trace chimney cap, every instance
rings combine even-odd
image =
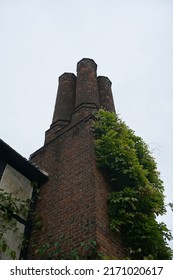
[[[98,76],[97,79],[101,81],[107,82],[111,83],[109,84],[112,85],[112,83],[108,77],[104,76]]]
[[[59,80],[62,78],[70,78],[73,77],[71,78],[76,78],[75,74],[73,73],[68,72],[64,72],[63,74],[59,76]]]
[[[79,68],[80,67],[83,65],[85,65],[92,66],[93,68],[93,65],[96,72],[97,66],[97,65],[93,59],[88,58],[84,58],[80,60],[77,64],[77,71]]]

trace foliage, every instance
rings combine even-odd
[[[6,240],[6,234],[11,231],[15,232],[18,230],[17,225],[17,221],[18,220],[14,219],[14,215],[18,215],[19,214],[25,217],[29,208],[29,201],[25,201],[18,198],[14,197],[12,193],[5,192],[3,189],[0,189],[0,252],[2,252],[14,259],[16,258],[16,254],[14,250],[10,248],[7,241]]]
[[[78,260],[83,259],[87,260],[92,259],[96,259],[100,257],[97,247],[96,241],[91,239],[85,242],[81,242],[80,245],[79,249],[72,249],[65,253],[63,250],[63,245],[67,246],[68,244],[67,240],[62,240],[59,242],[52,240],[44,244],[38,248],[34,244],[34,247],[36,247],[35,251],[35,255],[36,259],[40,259],[41,260],[45,259],[50,260]]]
[[[32,213],[32,222],[33,226],[32,231],[32,236],[30,240],[30,244],[32,244],[32,257],[35,259],[46,260],[80,260],[101,259],[102,256],[99,250],[97,242],[93,239],[89,239],[79,243],[76,248],[73,247],[73,243],[68,235],[69,234],[61,235],[59,236],[58,240],[55,240],[51,233],[45,225],[41,216],[41,215],[34,211]],[[44,240],[47,241],[43,243],[38,236],[41,236],[44,235]]]
[[[157,169],[157,165],[149,150],[147,145],[142,138],[135,135],[134,131],[129,128],[116,114],[100,109],[96,115],[96,120],[94,123],[93,128],[95,139],[95,147],[98,166],[110,182],[114,190],[110,195],[108,200],[109,204],[110,224],[111,229],[115,232],[120,232],[132,259],[171,259],[172,251],[168,246],[167,241],[172,239],[171,234],[164,223],[158,223],[156,219],[157,215],[162,215],[166,213],[166,208],[164,202],[164,190],[163,183],[159,176],[160,175]]]

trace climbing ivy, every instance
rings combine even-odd
[[[16,197],[11,193],[6,192],[2,189],[0,189],[0,252],[4,253],[12,259],[16,259],[16,252],[9,246],[7,241],[6,240],[7,235],[11,232],[17,232],[18,230],[17,221],[14,217],[17,215],[22,215],[20,216],[26,217],[27,213],[28,213],[30,200],[23,200]]]
[[[168,246],[167,241],[172,239],[171,233],[163,222],[159,223],[156,218],[158,215],[162,215],[166,213],[166,207],[164,203],[164,189],[162,180],[160,179],[160,175],[157,169],[157,165],[149,150],[148,146],[141,137],[135,135],[134,131],[129,128],[119,117],[117,114],[100,109],[96,115],[96,119],[93,125],[93,129],[95,138],[95,146],[97,162],[98,166],[109,181],[114,191],[110,193],[108,201],[109,205],[110,227],[114,233],[120,232],[124,243],[128,249],[128,253],[131,259],[171,259],[173,254],[172,250]]]
[[[80,260],[101,259],[102,256],[98,249],[96,241],[92,239],[80,243],[78,249],[73,249],[71,245],[71,249],[68,250],[68,252],[64,252],[63,248],[62,248],[65,244],[65,246],[69,245],[69,244],[68,240],[64,240],[60,238],[59,242],[55,241],[50,237],[47,241],[49,241],[40,246],[34,245],[33,248],[35,247],[34,254],[34,258],[42,260],[44,259],[51,260]]]

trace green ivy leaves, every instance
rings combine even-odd
[[[17,220],[12,216],[16,215],[19,215],[25,218],[29,210],[29,207],[30,199],[25,201],[20,199],[16,197],[11,193],[6,192],[2,189],[0,189],[0,252],[4,253],[11,258],[14,259],[16,258],[16,252],[12,249],[9,246],[7,241],[6,240],[6,234],[7,236],[9,232],[14,232],[18,231],[17,222]]]
[[[93,128],[95,139],[95,146],[97,162],[98,166],[111,183],[115,191],[110,194],[109,201],[110,227],[115,232],[121,232],[125,243],[128,248],[132,259],[171,259],[172,255],[172,251],[167,245],[166,241],[171,239],[172,237],[165,224],[156,222],[156,215],[163,215],[166,211],[163,192],[164,190],[163,183],[159,176],[156,163],[150,152],[146,143],[139,137],[115,114],[101,109],[96,115],[96,120],[94,123]]]

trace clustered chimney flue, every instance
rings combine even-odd
[[[100,103],[103,108],[108,111],[115,112],[114,102],[113,99],[111,86],[112,84],[110,80],[106,77],[104,76],[100,76],[97,78],[98,84],[98,89],[99,93]]]
[[[62,124],[66,122],[67,124],[70,120],[71,116],[75,109],[75,101],[76,81],[76,77],[74,74],[70,73],[63,73],[59,78],[59,84],[58,89],[57,96],[53,118],[52,124],[56,123],[54,122],[59,122],[60,125],[62,121]]]
[[[59,129],[67,125],[70,121],[73,113],[81,108],[86,107],[91,107],[96,109],[103,108],[109,111],[115,112],[114,104],[113,99],[111,87],[111,81],[107,77],[101,76],[97,77],[97,64],[92,59],[84,58],[78,62],[77,67],[77,77],[72,73],[65,73],[59,77],[59,83],[56,102],[54,112],[52,126],[56,125]]]
[[[97,70],[97,66],[95,62],[91,59],[83,59],[77,63],[77,76],[76,95],[76,100],[75,104],[77,108],[83,104],[92,104],[96,106],[97,107],[99,107],[100,103],[99,102],[98,88],[97,81],[97,76],[96,72]]]

